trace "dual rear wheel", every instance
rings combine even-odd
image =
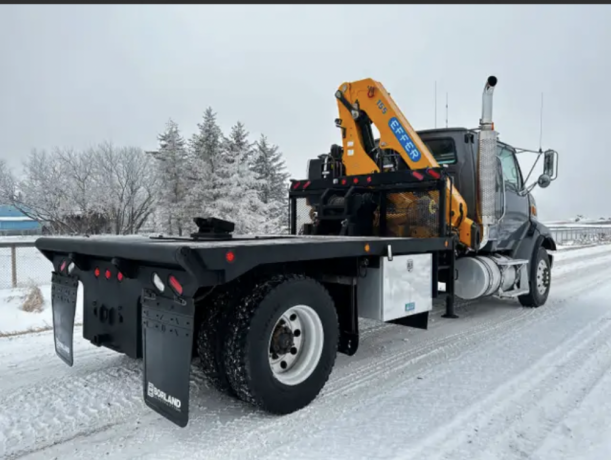
[[[339,335],[338,319],[334,303],[327,290],[317,281],[301,275],[276,275],[253,284],[244,282],[220,293],[198,307],[204,309],[197,339],[197,350],[206,379],[219,391],[237,397],[266,411],[277,414],[287,414],[305,407],[315,399],[326,383],[335,364]]]

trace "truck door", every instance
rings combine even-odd
[[[505,249],[513,249],[521,238],[530,218],[528,195],[520,196],[519,193],[523,186],[523,179],[519,165],[516,157],[514,148],[506,144],[499,142],[497,146],[497,154],[500,160],[500,164],[504,181],[505,198],[504,215],[499,224],[497,238],[497,248],[502,250]]]

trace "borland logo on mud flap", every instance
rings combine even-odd
[[[152,398],[159,400],[165,403],[178,410],[180,410],[181,406],[181,401],[177,398],[167,394],[163,391],[154,386],[151,382],[148,382],[147,389],[147,395]]]
[[[71,351],[69,347],[63,343],[56,337],[55,339],[55,343],[57,351],[60,352],[68,357],[70,357]]]

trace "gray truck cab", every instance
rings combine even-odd
[[[496,193],[501,214],[499,223],[491,228],[489,242],[481,249],[482,253],[504,253],[513,256],[524,251],[519,249],[533,232],[543,236],[544,246],[554,251],[555,245],[548,228],[537,220],[536,201],[530,192],[533,187],[527,185],[517,158],[518,149],[507,143],[498,141],[497,146],[499,186]],[[444,128],[418,131],[419,135],[439,164],[447,168],[455,186],[467,203],[467,216],[477,222],[477,160],[478,132],[464,128]],[[548,175],[551,180],[555,179],[555,159],[546,154],[543,176]],[[540,178],[538,184],[544,187],[550,182]]]

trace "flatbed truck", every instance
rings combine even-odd
[[[234,223],[214,218],[194,218],[198,231],[187,237],[40,237],[35,245],[52,263],[52,304],[55,352],[68,366],[74,365],[73,338],[78,285],[84,285],[83,337],[90,342],[143,361],[143,395],[146,405],[180,427],[188,425],[190,372],[193,358],[198,357],[206,379],[217,389],[273,414],[287,414],[305,407],[318,396],[331,374],[338,352],[351,356],[359,349],[359,317],[426,330],[434,298],[445,298],[445,318],[456,318],[454,298],[474,299],[490,296],[517,298],[524,307],[539,307],[545,303],[551,286],[552,251],[557,247],[548,229],[536,219],[536,204],[522,178],[513,147],[498,141],[491,119],[491,95],[497,79],[490,76],[484,88],[482,117],[479,128],[414,131],[381,84],[371,79],[342,84],[336,93],[343,144],[308,162],[307,179],[290,181],[290,235],[233,236]],[[536,183],[545,188],[557,175],[556,151],[534,152],[544,157],[544,171]],[[372,135],[371,123],[380,129],[379,140]]]

